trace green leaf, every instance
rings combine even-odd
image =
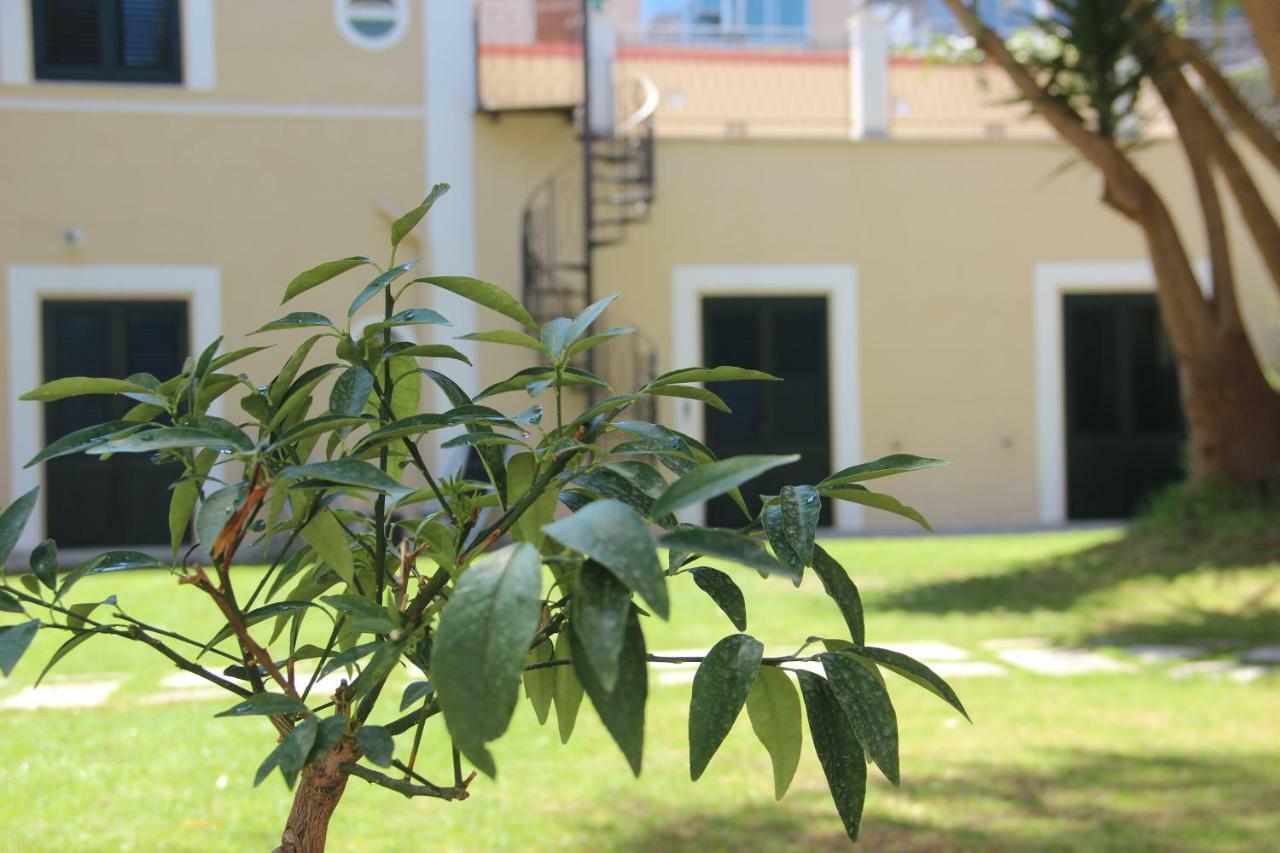
[[[7,677],[11,676],[14,669],[31,643],[40,625],[39,620],[31,620],[19,624],[0,626],[0,673]]]
[[[735,531],[713,528],[682,527],[659,538],[659,546],[681,551],[725,559],[756,570],[794,580],[799,576],[792,568],[780,562],[767,552],[759,542]]]
[[[807,486],[783,486],[780,492],[781,513],[786,537],[793,550],[804,564],[812,564],[813,558],[814,542],[821,509],[821,498],[816,488]]]
[[[763,529],[776,556],[797,574],[794,582],[798,587],[802,580],[805,564],[796,553],[787,538],[781,506],[777,504],[763,506],[760,517]]]
[[[566,351],[566,356],[571,359],[579,353],[595,347],[615,337],[635,332],[635,328],[619,326],[605,329],[595,334],[576,341],[570,345]]]
[[[51,443],[23,467],[28,468],[45,461],[73,454],[107,441],[118,434],[140,429],[140,423],[118,420],[96,425],[72,432]]]
[[[584,664],[586,653],[576,632],[570,631],[569,638],[573,668],[607,730],[621,749],[635,775],[640,774],[642,764],[645,711],[648,689],[646,653],[643,634],[636,614],[633,609],[629,615],[624,643],[620,656],[618,677],[612,692],[605,689],[592,669]]]
[[[566,329],[564,340],[566,345],[573,343],[585,333],[590,326],[620,295],[615,293],[590,305],[577,315]]]
[[[245,627],[250,627],[275,617],[312,607],[318,607],[311,601],[289,600],[267,604],[246,612],[243,616],[243,623]],[[223,626],[205,645],[205,649],[211,648],[234,634],[234,628],[229,624]]]
[[[418,261],[411,261],[391,268],[375,277],[368,285],[358,293],[349,307],[347,314],[348,318],[353,317],[363,305],[394,282],[398,278],[416,265]]]
[[[354,583],[354,559],[348,544],[347,535],[335,516],[328,510],[322,510],[302,529],[301,536],[315,551],[319,558],[331,567],[337,575],[349,584]]]
[[[36,504],[40,488],[35,487],[10,504],[0,515],[0,567],[2,567],[14,548]]]
[[[402,711],[423,700],[428,696],[433,694],[434,689],[430,681],[422,680],[412,682],[405,688],[398,708]]]
[[[29,559],[29,564],[33,573],[43,585],[51,591],[56,589],[58,566],[57,546],[53,539],[45,539],[33,549]]]
[[[727,573],[709,567],[699,567],[689,570],[697,586],[711,598],[739,631],[744,631],[747,625],[745,601],[742,591]]]
[[[26,401],[51,402],[75,396],[147,393],[150,389],[131,381],[115,379],[77,376],[53,380],[21,395],[18,399]]]
[[[731,413],[731,409],[718,395],[702,387],[681,385],[671,385],[652,388],[646,388],[644,392],[653,395],[698,400],[724,413]]]
[[[237,510],[245,495],[245,483],[225,487],[206,497],[199,507],[196,516],[196,532],[199,543],[207,553],[211,553],[219,535]]]
[[[814,551],[813,567],[821,582],[826,593],[836,604],[849,629],[852,642],[859,647],[865,644],[864,610],[858,590],[842,566],[830,556],[828,552],[820,546],[815,546]]]
[[[76,582],[87,576],[133,570],[166,567],[165,563],[147,554],[134,551],[110,551],[98,556],[65,574],[61,581],[56,597],[63,598]]]
[[[372,393],[375,381],[373,375],[363,367],[353,366],[344,371],[335,382],[330,394],[329,403],[330,414],[349,417],[358,417],[363,413]]]
[[[882,666],[919,685],[945,701],[959,712],[968,720],[969,716],[956,693],[944,680],[924,664],[896,651],[877,647],[864,646],[846,649],[841,652],[863,661]]]
[[[32,685],[38,687],[45,677],[54,667],[58,663],[72,651],[92,637],[105,631],[108,626],[103,626],[92,629],[76,632],[68,639],[53,653]]]
[[[208,366],[208,372],[216,371],[244,358],[267,349],[271,348],[270,344],[265,346],[253,346],[241,348],[224,354],[212,360]]]
[[[577,716],[584,693],[581,683],[571,665],[561,665],[550,670],[555,674],[553,701],[556,710],[558,731],[562,743],[567,744],[574,729]],[[572,656],[568,631],[562,631],[557,637],[553,653],[556,660],[570,660]]]
[[[287,430],[270,445],[274,449],[288,446],[312,437],[343,428],[352,427],[375,423],[372,419],[360,415],[353,416],[325,414],[298,423]]]
[[[793,455],[750,455],[734,457],[700,466],[673,482],[653,504],[651,516],[658,517],[715,497],[758,476],[771,469],[798,461],[800,456]]]
[[[460,336],[459,339],[502,344],[530,349],[550,356],[550,352],[539,340],[516,330],[496,330],[492,331],[473,333]]]
[[[356,267],[372,263],[371,259],[363,256],[356,256],[323,263],[300,274],[291,281],[287,287],[282,302],[286,302],[306,291],[326,282],[339,275]]]
[[[924,469],[943,467],[950,465],[951,460],[923,457],[907,454],[894,454],[873,461],[845,468],[828,476],[818,484],[820,488],[827,489],[882,477]]]
[[[466,364],[473,364],[467,356],[453,347],[442,344],[427,344],[403,346],[397,346],[408,342],[397,341],[393,342],[392,349],[387,352],[391,355],[417,358],[427,357],[447,358],[460,361]]]
[[[552,361],[558,361],[564,353],[567,346],[567,335],[572,321],[565,317],[557,317],[545,323],[540,332],[541,341],[550,353]]]
[[[470,762],[491,777],[497,769],[484,745],[505,733],[517,701],[524,661],[541,616],[541,557],[536,549],[526,544],[515,544],[481,558],[465,571],[441,614],[431,657],[431,675],[449,732]]]
[[[780,801],[788,789],[798,767],[803,739],[800,701],[797,690],[784,670],[775,666],[762,666],[748,696],[747,703],[748,716],[754,733],[770,755],[774,778],[775,798]]]
[[[693,681],[689,720],[690,766],[691,778],[695,781],[700,777],[741,712],[761,665],[763,646],[757,639],[745,634],[736,634],[724,638],[714,645],[698,668]]]
[[[564,545],[589,557],[608,569],[627,587],[641,596],[657,615],[664,619],[669,617],[669,601],[665,578],[658,559],[654,541],[641,517],[623,503],[607,499],[593,502],[570,516],[545,526],[543,530],[549,536]]]
[[[873,492],[855,484],[836,488],[822,488],[822,494],[826,497],[842,500],[871,507],[910,519],[932,533],[932,528],[923,515],[913,508],[902,504],[890,495]]]
[[[644,390],[651,390],[655,388],[672,384],[732,381],[782,381],[779,377],[761,371],[729,366],[712,368],[687,368],[676,370],[660,375],[649,383]]]
[[[391,227],[391,244],[394,251],[403,240],[424,217],[438,199],[448,192],[450,186],[446,183],[436,183],[426,197],[419,205],[395,220]]]
[[[796,673],[799,679],[807,714],[811,738],[827,781],[830,792],[849,838],[856,842],[865,799],[867,772],[863,749],[855,737],[852,725],[825,679],[812,673],[801,671]]]
[[[545,724],[548,718],[555,693],[556,677],[556,670],[568,667],[542,667],[534,670],[526,669],[522,674],[525,690],[540,725]],[[530,651],[526,659],[526,665],[548,662],[553,658],[553,644],[548,640],[542,640]]]
[[[391,767],[394,755],[394,741],[389,732],[381,726],[363,725],[356,733],[356,742],[365,755],[373,764],[383,767]]]
[[[350,667],[366,657],[392,645],[379,640],[373,640],[353,646],[335,655],[327,661],[320,671],[320,679],[333,672]]]
[[[364,489],[391,495],[402,495],[412,490],[393,479],[374,465],[362,460],[349,458],[325,462],[320,462],[286,467],[279,475],[281,480],[313,480],[329,484]]]
[[[883,682],[870,669],[843,653],[827,651],[819,655],[831,689],[853,726],[855,736],[892,784],[899,785],[898,732],[896,714]]]
[[[388,329],[413,325],[430,325],[449,326],[453,325],[446,317],[431,309],[418,307],[420,308],[410,308],[399,312],[387,320],[373,323],[367,326],[364,331],[364,337],[376,334]]]
[[[237,451],[246,449],[237,442],[223,434],[214,433],[206,430],[180,426],[176,427],[162,427],[134,433],[105,443],[96,443],[85,451],[91,455],[101,455],[113,453],[147,453],[180,448],[210,448],[218,450]]]
[[[298,699],[281,693],[264,693],[255,694],[234,706],[215,715],[215,717],[234,717],[256,715],[284,715],[301,713],[307,710],[305,704]]]
[[[298,772],[302,770],[315,746],[318,734],[319,726],[316,717],[308,717],[297,724],[273,750],[258,768],[254,780],[255,787],[267,778],[272,770],[279,767],[289,787],[292,788]]]
[[[316,327],[332,327],[332,321],[324,315],[313,312],[292,312],[276,320],[270,322],[249,333],[251,335],[280,330]]]
[[[0,586],[0,612],[5,612],[22,614],[25,613],[20,601],[15,595],[2,586]]]
[[[508,317],[536,333],[540,328],[519,300],[498,285],[465,276],[432,276],[416,279],[456,294]]]
[[[363,455],[388,443],[456,425],[457,422],[442,414],[426,413],[403,418],[370,433],[358,442],[352,450],[352,454]]]
[[[574,597],[570,629],[576,631],[586,656],[584,663],[591,668],[603,688],[608,691],[613,690],[617,680],[619,660],[625,636],[628,615],[630,611],[631,591],[609,571],[594,561],[588,559],[582,567]]]

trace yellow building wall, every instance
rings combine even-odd
[[[856,338],[860,362],[862,455],[869,459],[901,450],[956,460],[949,469],[903,477],[885,488],[922,509],[940,527],[968,527],[1036,524],[1040,518],[1035,397],[1034,268],[1039,262],[1143,260],[1147,254],[1138,229],[1101,205],[1099,184],[1092,170],[1080,165],[1063,171],[1072,155],[1049,141],[920,141],[904,142],[664,140],[658,146],[656,199],[647,222],[629,227],[624,244],[598,252],[596,294],[623,293],[607,322],[638,326],[657,341],[660,370],[674,369],[671,303],[673,269],[684,264],[839,264],[857,267],[860,319],[843,327]],[[522,198],[570,149],[568,130],[556,119],[507,118],[478,126],[479,274],[518,290],[518,258],[514,253]],[[1162,143],[1142,154],[1142,161],[1179,215],[1197,210],[1179,151]],[[482,369],[485,381],[496,381],[527,362],[522,354],[489,346]],[[1241,252],[1240,275],[1245,287],[1264,279],[1251,252]],[[901,527],[896,518],[868,511],[865,522],[873,529]],[[1200,243],[1195,217],[1183,223],[1193,252]],[[661,401],[666,418],[673,415],[671,401]]]

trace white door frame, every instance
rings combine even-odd
[[[22,467],[44,447],[43,404],[16,400],[19,395],[41,384],[43,376],[41,304],[46,298],[71,299],[153,299],[169,297],[187,300],[189,315],[188,337],[191,354],[198,353],[221,334],[221,293],[219,268],[211,266],[113,265],[17,265],[7,267],[6,305],[8,329],[7,345],[9,404],[9,500],[13,500],[37,486],[44,486],[44,466]],[[29,550],[46,537],[43,492],[30,522],[18,542],[18,549]],[[210,408],[213,415],[221,412],[220,400]]]
[[[1072,293],[1149,293],[1155,289],[1155,276],[1150,260],[1074,261],[1037,263],[1034,270],[1034,310],[1036,397],[1037,459],[1039,487],[1039,514],[1042,523],[1057,525],[1067,522],[1066,501],[1065,369],[1063,355],[1063,296]],[[1194,265],[1202,287],[1207,291],[1211,284],[1209,264],[1202,261]]]
[[[824,296],[827,300],[831,455],[833,471],[861,462],[860,378],[858,344],[858,273],[855,265],[785,265],[728,264],[722,265],[674,265],[672,283],[672,367],[698,366],[702,360],[702,296]],[[706,436],[703,406],[689,400],[675,400],[675,427],[701,441]],[[862,506],[837,501],[833,509],[834,528],[845,532],[863,527]],[[689,510],[685,519],[699,524],[706,514],[701,504]]]

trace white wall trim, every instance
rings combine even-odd
[[[141,99],[104,99],[33,97],[0,97],[0,110],[76,113],[271,118],[338,119],[370,120],[377,119],[422,121],[426,112],[421,105],[375,105],[219,102]]]
[[[31,28],[29,16],[29,0],[0,0],[0,85],[28,85],[32,79]]]
[[[189,303],[189,340],[192,353],[198,353],[221,333],[221,293],[219,268],[211,266],[113,265],[17,265],[7,266],[6,302],[8,333],[6,342],[10,404],[8,431],[11,438],[9,446],[10,501],[43,483],[43,467],[27,469],[22,466],[43,448],[43,411],[41,403],[18,401],[16,396],[42,383],[41,303],[46,298],[184,298]],[[44,537],[44,503],[42,498],[18,544],[23,550],[36,546]],[[216,414],[220,407],[216,404],[210,410]]]
[[[1061,524],[1067,520],[1066,501],[1065,371],[1063,349],[1063,295],[1068,293],[1149,292],[1155,289],[1155,277],[1152,264],[1145,260],[1121,261],[1074,261],[1037,263],[1034,270],[1034,313],[1037,456],[1040,521],[1046,524]],[[1197,262],[1195,266],[1202,288],[1207,291],[1212,283],[1208,262]]]
[[[180,20],[183,55],[183,87],[193,91],[209,91],[215,89],[216,77],[215,67],[216,61],[213,0],[182,0],[180,15]]]
[[[475,93],[474,80],[475,45],[471,3],[424,0],[421,18],[424,59],[425,191],[438,182],[450,183],[450,191],[425,218],[427,267],[434,274],[475,275],[476,265],[474,130]],[[454,340],[454,336],[478,330],[478,314],[475,303],[439,289],[433,296],[434,307],[455,325],[435,330],[436,341],[450,343],[470,358],[473,366],[460,365],[453,370],[454,379],[471,395],[480,391],[478,349],[474,342]],[[449,471],[459,466],[465,455],[465,447],[446,460],[437,444],[435,451],[437,461]],[[432,384],[436,409],[442,412],[451,407],[443,393]]]
[[[820,295],[828,299],[828,322],[832,468],[836,470],[859,463],[862,455],[858,317],[858,279],[855,265],[770,265],[731,264],[725,265],[678,265],[673,268],[671,325],[673,337],[672,367],[694,366],[702,363],[702,296],[765,295],[789,296]],[[675,427],[701,441],[705,434],[703,406],[687,401],[676,401]],[[862,507],[837,501],[834,510],[835,527],[840,530],[855,530],[863,527]],[[704,514],[701,505],[688,514],[687,521],[700,522]]]

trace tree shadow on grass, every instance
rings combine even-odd
[[[1146,755],[1114,752],[1050,753],[1045,767],[1019,768],[970,763],[932,775],[905,779],[903,789],[872,788],[859,846],[867,850],[933,851],[938,850],[1266,850],[1280,831],[1280,753],[1251,753],[1216,759],[1190,754]],[[779,805],[756,804],[715,814],[677,814],[616,840],[609,849],[624,851],[712,851],[727,850],[802,851],[850,849],[827,795],[809,790],[796,792]]]
[[[1119,540],[1015,566],[1001,573],[977,575],[922,584],[892,593],[877,603],[882,608],[931,613],[998,611],[1070,610],[1080,599],[1137,578],[1172,578],[1202,570],[1251,569],[1280,559],[1280,516],[1248,518],[1239,524],[1192,518],[1177,523],[1137,524]]]

